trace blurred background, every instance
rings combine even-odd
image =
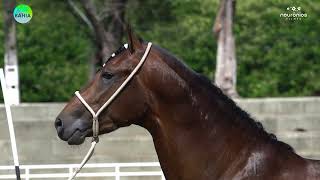
[[[0,62],[0,68],[12,63],[18,66],[18,82],[21,104],[12,107],[14,123],[17,137],[18,149],[21,164],[44,164],[79,163],[88,148],[89,142],[79,147],[71,147],[57,137],[53,124],[55,118],[76,90],[80,89],[93,75],[103,62],[126,41],[125,23],[129,22],[137,35],[146,41],[151,41],[173,53],[195,71],[206,76],[257,120],[262,122],[267,131],[276,134],[279,139],[292,145],[300,156],[320,159],[320,4],[319,0],[249,0],[243,1],[227,0],[56,0],[1,0],[0,9],[0,57],[5,57]],[[90,163],[99,162],[157,162],[157,158],[150,135],[143,128],[131,126],[103,136]],[[4,106],[0,105],[0,165],[12,164],[10,144]],[[31,21],[26,24],[16,23],[12,16],[14,7],[20,4],[27,4],[32,8],[33,14]],[[306,14],[306,17],[289,17],[289,14]],[[15,56],[10,57],[5,56],[10,50]],[[231,63],[224,64],[227,58]]]
[[[219,8],[219,0],[163,0],[159,1],[149,0],[94,0],[90,1],[66,0],[51,1],[47,0],[18,0],[17,4],[23,3],[30,5],[33,11],[33,18],[28,24],[16,24],[16,29],[21,99],[24,102],[40,102],[65,101],[69,99],[73,92],[81,87],[90,77],[94,71],[93,66],[106,59],[122,44],[126,42],[124,27],[124,22],[130,22],[135,32],[146,41],[151,41],[167,49],[188,64],[191,68],[213,80],[216,69],[217,43],[217,38],[212,31]],[[270,1],[256,0],[247,0],[236,3],[233,32],[236,46],[237,74],[237,92],[242,97],[316,96],[320,94],[320,60],[320,1],[314,0],[307,1],[287,0],[274,0]],[[301,20],[287,20],[278,16],[286,11],[286,7],[301,6],[301,11],[309,15]],[[4,43],[4,25],[3,12],[4,8],[1,4],[0,23],[0,44]],[[97,27],[102,27],[105,34],[110,37],[107,41],[96,33]],[[4,44],[0,49],[0,56],[4,57]],[[94,16],[90,18],[90,7]],[[0,61],[2,67],[4,61]]]

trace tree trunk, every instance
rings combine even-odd
[[[4,55],[5,67],[5,77],[7,81],[6,84],[8,91],[8,98],[10,102],[8,103],[13,104],[19,104],[20,101],[19,88],[18,63],[17,53],[16,34],[16,26],[15,21],[13,17],[13,11],[16,5],[16,1],[14,0],[3,0],[4,14],[4,41],[5,51]]]
[[[90,70],[90,75],[92,78],[96,71],[95,70],[97,66],[101,66],[112,53],[121,45],[121,41],[124,31],[124,21],[125,9],[127,0],[111,0],[105,1],[106,6],[102,9],[107,9],[106,14],[99,13],[95,4],[93,0],[81,0],[80,2],[83,7],[86,18],[80,13],[79,14],[79,9],[75,8],[75,3],[69,3],[80,17],[82,15],[81,19],[87,19],[90,21],[90,27],[92,24],[93,31],[93,35],[94,43],[96,47],[96,52],[90,60],[91,67]],[[88,21],[85,23],[89,25]]]
[[[234,98],[238,96],[236,89],[236,66],[237,68],[235,49],[235,42],[232,29],[233,27],[233,20],[235,12],[235,6],[236,0],[220,0],[220,5],[213,29],[213,31],[216,36],[218,40],[217,61],[216,65],[215,80],[215,84],[227,95]]]

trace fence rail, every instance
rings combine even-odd
[[[124,168],[160,168],[160,164],[157,162],[139,162],[137,163],[104,163],[88,164],[83,167],[84,168],[83,173],[79,173],[76,177],[113,177],[117,180],[121,180],[121,177],[148,177],[152,176],[155,177],[159,177],[159,180],[166,180],[161,170],[151,170],[135,171],[121,170]],[[73,172],[79,165],[77,164],[55,164],[51,165],[20,165],[21,173],[21,178],[26,180],[35,179],[39,179],[62,178],[67,178],[71,176]],[[14,173],[14,166],[0,166],[0,179],[14,179],[17,177]],[[32,171],[47,170],[66,170],[66,172],[44,173],[32,173]],[[102,172],[103,168],[112,168],[106,172]],[[7,172],[12,170],[12,174],[2,174],[1,172],[9,173]],[[95,170],[92,172],[85,172],[85,169]]]

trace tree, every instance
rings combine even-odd
[[[19,88],[18,63],[17,47],[16,38],[16,26],[15,21],[13,17],[13,10],[16,5],[16,1],[14,0],[3,0],[4,14],[4,41],[5,51],[4,56],[5,66],[5,70],[7,82],[8,96],[9,96],[10,104],[19,104],[20,101]]]
[[[96,3],[92,0],[81,0],[80,3],[83,9],[84,13],[80,10],[72,0],[68,0],[69,4],[77,15],[85,22],[92,31],[92,38],[94,43],[96,47],[96,52],[91,61],[90,75],[93,76],[96,70],[96,66],[101,66],[109,55],[113,52],[121,45],[121,41],[124,31],[125,26],[124,24],[125,8],[128,0],[106,0],[102,2],[98,2]],[[99,11],[98,6],[104,7]]]
[[[217,55],[217,59],[215,77],[215,82],[218,87],[222,89],[225,94],[231,97],[237,97],[238,95],[236,89],[236,70],[237,62],[236,64],[235,45],[235,41],[233,35],[233,20],[235,12],[235,8],[236,0],[220,0],[220,5],[213,29],[214,34],[218,40],[217,47],[218,45]]]

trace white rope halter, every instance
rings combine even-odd
[[[92,127],[93,133],[93,140],[90,148],[84,159],[82,161],[79,167],[68,180],[73,180],[76,176],[91,157],[93,155],[94,149],[99,140],[98,138],[99,132],[99,126],[98,117],[101,112],[110,105],[113,100],[118,96],[122,89],[126,88],[125,87],[134,76],[137,72],[142,66],[146,59],[150,51],[152,44],[153,43],[149,42],[145,51],[145,52],[140,61],[133,71],[131,73],[121,85],[113,94],[100,108],[96,113],[94,111],[90,106],[84,99],[80,94],[79,91],[76,91],[75,94],[79,99],[81,102],[87,109],[92,115],[93,121]]]

